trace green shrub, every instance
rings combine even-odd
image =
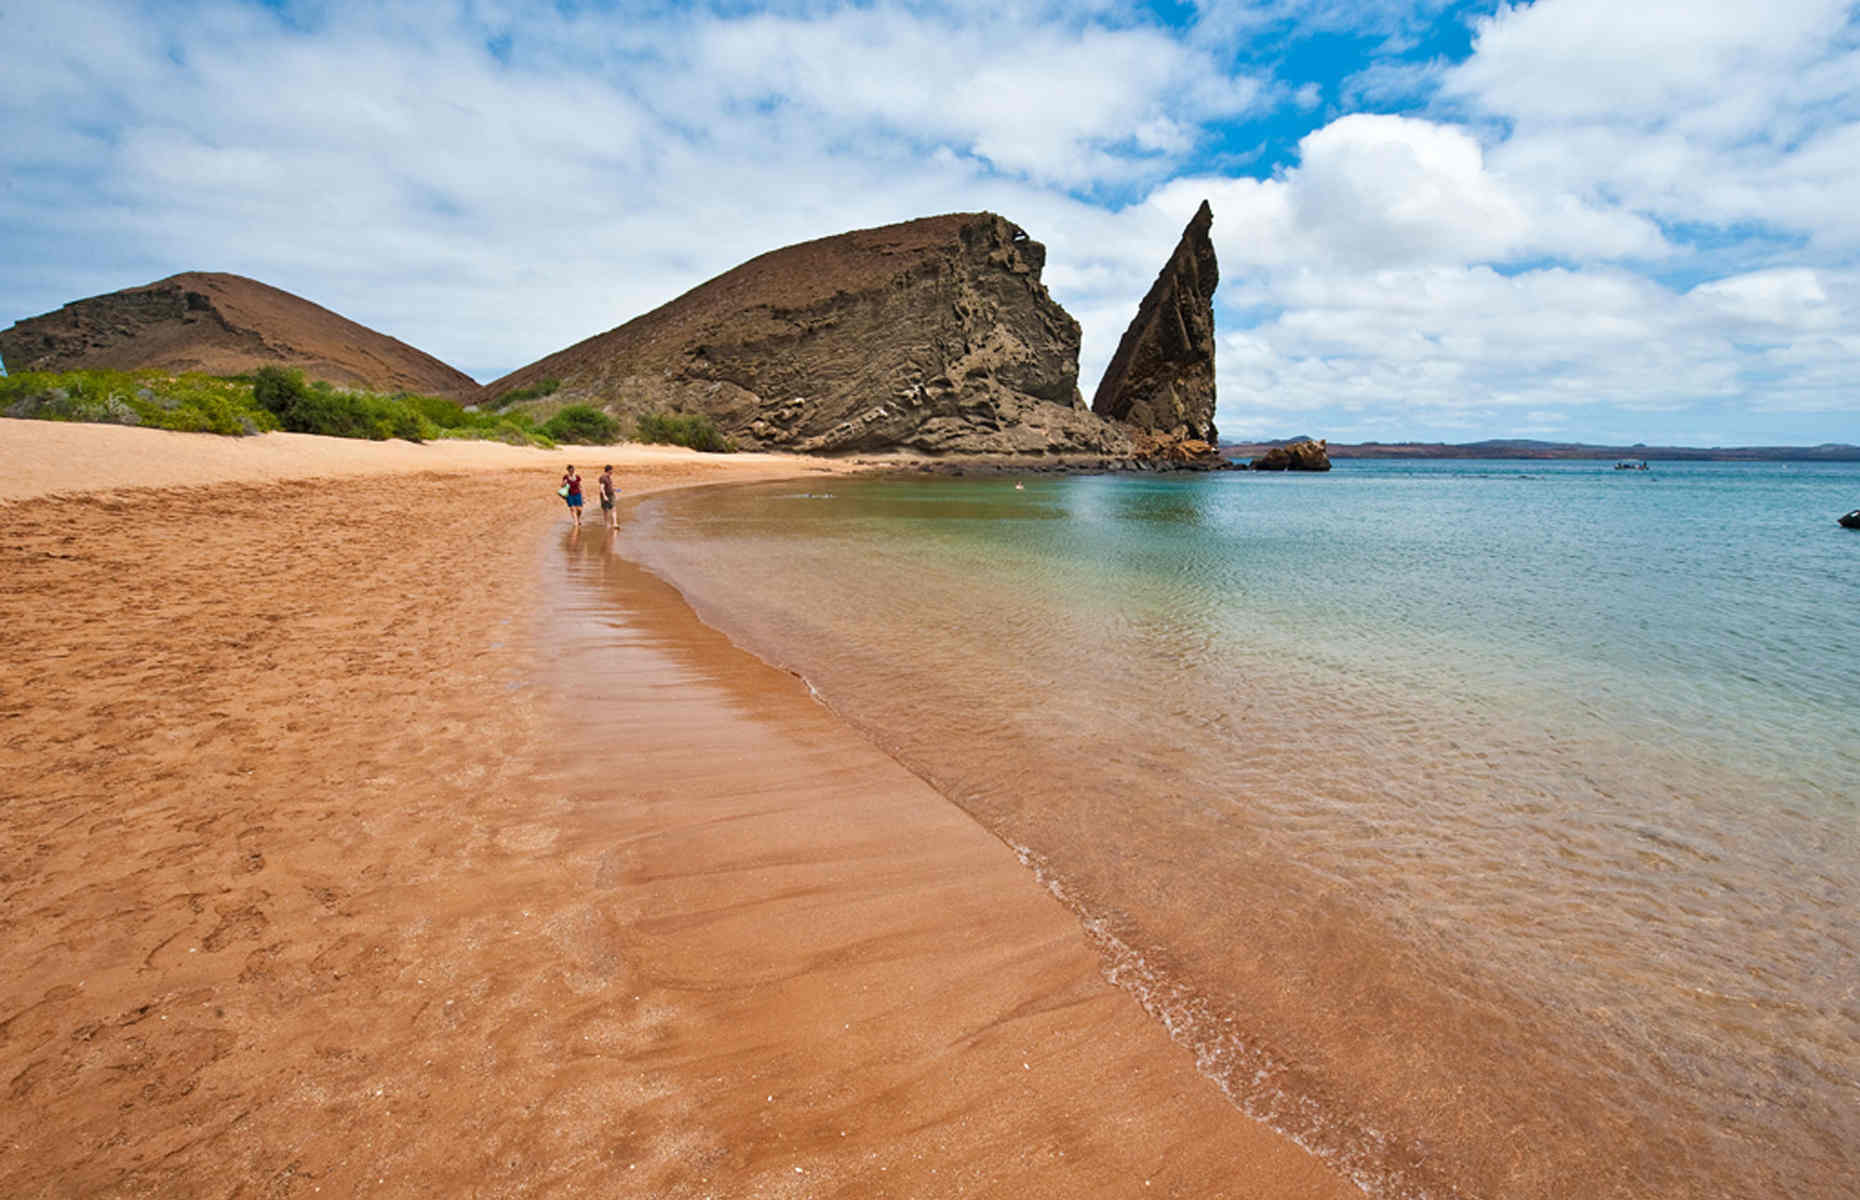
[[[254,374],[253,397],[260,407],[274,416],[286,430],[320,435],[378,440],[397,438],[418,442],[436,434],[435,423],[422,411],[430,405],[436,412],[459,411],[454,403],[433,397],[383,396],[366,392],[338,390],[325,381],[306,381],[301,371],[268,365]]]
[[[586,405],[571,405],[560,410],[543,423],[539,431],[556,442],[590,445],[603,445],[617,442],[620,437],[619,423],[605,412]]]
[[[492,408],[500,409],[516,403],[548,396],[553,394],[561,387],[559,379],[547,378],[531,384],[504,392],[490,402]]]
[[[115,371],[26,372],[0,379],[0,414],[15,417],[137,425],[180,431],[201,431],[232,435],[256,433],[278,427],[273,416],[253,403],[249,385],[197,374],[172,375],[149,370],[131,373]]]
[[[164,379],[150,379],[129,400],[146,425],[170,430],[207,432],[237,436],[269,431],[279,427],[274,416],[253,403],[250,384],[193,374]]]
[[[469,427],[476,423],[476,418],[490,415],[468,412],[452,400],[441,397],[409,393],[404,393],[393,397],[395,401],[404,404],[437,429],[445,430]]]
[[[517,446],[532,446],[545,449],[555,449],[555,442],[550,438],[526,425],[512,421],[501,421],[486,425],[474,425],[441,430],[437,436],[444,439],[473,440],[491,440]]]
[[[302,372],[269,365],[252,374],[253,399],[259,406],[281,419],[309,392]]]
[[[388,395],[339,389],[323,381],[307,381],[301,371],[269,365],[241,377],[212,377],[195,373],[176,375],[150,370],[134,372],[82,371],[55,373],[26,372],[0,378],[0,415],[57,420],[102,422],[231,435],[253,434],[278,429],[331,436],[421,441],[456,431],[462,436],[486,436],[520,445],[553,445],[534,431],[528,415],[468,412],[447,398],[407,393]]]
[[[641,414],[636,421],[638,440],[643,442],[680,445],[700,451],[726,453],[735,451],[735,444],[718,430],[711,418],[702,414],[662,413]]]

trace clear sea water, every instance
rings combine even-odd
[[[1092,476],[866,479],[721,489],[646,498],[624,536],[625,548],[678,586],[710,623],[809,681],[819,696],[1013,847],[1099,943],[1112,978],[1133,993],[1237,1105],[1305,1142],[1378,1196],[1860,1196],[1860,537],[1834,520],[1860,503],[1860,464],[1656,464],[1645,474],[1594,462],[1343,461],[1328,475]]]

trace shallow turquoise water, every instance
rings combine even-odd
[[[1108,576],[1158,580],[1158,604],[1203,616],[1209,632],[1260,647],[1313,647],[1328,670],[1405,680],[1514,711],[1532,711],[1551,693],[1556,703],[1688,740],[1696,749],[1833,804],[1854,803],[1860,758],[1854,736],[1860,696],[1860,542],[1832,518],[1860,502],[1860,467],[1674,463],[1644,474],[1587,463],[1345,463],[1327,477],[1213,477],[1195,480],[1093,478],[1065,481],[1052,494],[1066,518],[1064,542],[1034,536],[1068,558],[1102,564]],[[1028,539],[996,528],[1003,549]]]
[[[1833,520],[1860,503],[1860,465],[1660,464],[1643,474],[1592,462],[1343,462],[1329,475],[1110,476],[846,481],[724,490],[645,501],[627,543],[739,642],[805,675],[823,698],[1018,849],[1102,943],[1109,966],[1241,1105],[1325,1152],[1377,1194],[1853,1195],[1860,1131],[1860,537]]]

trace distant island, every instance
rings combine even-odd
[[[1842,443],[1827,443],[1815,446],[1687,447],[1638,444],[1621,446],[1550,442],[1527,439],[1491,439],[1477,442],[1456,444],[1415,442],[1346,444],[1332,441],[1327,446],[1331,459],[1525,459],[1711,461],[1796,461],[1817,462],[1860,461],[1860,446]],[[1270,449],[1308,439],[1295,437],[1255,443],[1223,443],[1219,450],[1230,459],[1258,456]]]

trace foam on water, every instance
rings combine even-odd
[[[706,618],[758,653],[803,675],[819,697],[1010,842],[1103,950],[1108,969],[1242,1107],[1321,1152],[1374,1195],[1848,1195],[1860,1169],[1860,850],[1860,611],[1860,537],[1833,525],[1860,494],[1860,468],[1700,464],[1616,474],[1605,464],[1345,464],[1328,477],[1099,478],[845,482],[828,504],[766,486],[646,500],[626,536],[630,550],[677,584]]]

